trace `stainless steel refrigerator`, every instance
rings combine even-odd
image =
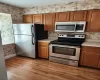
[[[35,58],[39,55],[37,55],[38,53],[38,48],[37,41],[41,39],[45,39],[48,38],[48,34],[47,31],[44,31],[44,25],[42,24],[13,24],[14,33],[16,46],[16,51],[17,55],[24,56],[28,57]]]
[[[0,80],[7,80],[7,75],[5,65],[5,61],[4,58],[5,60],[4,55],[2,44],[1,33],[0,35]]]

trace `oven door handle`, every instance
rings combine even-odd
[[[63,47],[74,48],[81,48],[79,47],[72,46],[62,45],[50,44],[52,46]]]

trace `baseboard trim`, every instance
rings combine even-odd
[[[8,59],[16,56],[16,54],[12,54],[4,57],[6,58],[4,59]]]

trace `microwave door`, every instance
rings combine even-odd
[[[56,25],[55,31],[62,32],[75,32],[76,25],[74,24],[70,24],[68,25]]]

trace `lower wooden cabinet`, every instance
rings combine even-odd
[[[48,59],[49,53],[49,48],[48,50],[49,44],[49,42],[38,42],[38,57],[40,58],[44,58]]]
[[[80,65],[82,65],[96,68],[100,68],[100,48],[98,47],[90,47],[84,46],[83,48],[82,46],[81,52],[80,61]]]
[[[38,51],[40,59],[41,58],[48,58],[48,47],[40,46],[39,47],[39,51]]]
[[[100,59],[99,61],[98,68],[100,68]]]

